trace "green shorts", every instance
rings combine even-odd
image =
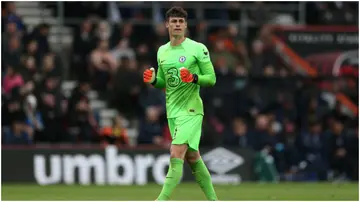
[[[192,116],[184,116],[173,118],[169,118],[168,120],[169,128],[172,138],[172,144],[176,145],[181,144],[187,144],[190,150],[198,151],[201,135],[202,127],[203,115],[196,115]]]

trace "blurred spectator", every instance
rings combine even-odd
[[[207,40],[207,38],[206,40],[208,26],[205,21],[202,21],[197,24],[196,29],[194,34],[197,36],[195,38],[192,34],[191,38],[194,38],[196,41],[206,44]],[[165,31],[166,33],[166,30]]]
[[[73,59],[73,68],[76,74],[78,79],[81,79],[78,77],[84,74],[88,74],[87,56],[95,46],[95,38],[92,31],[93,31],[93,26],[90,20],[85,20],[82,24],[80,28],[81,29],[76,30],[72,46],[73,52],[72,61]]]
[[[13,89],[20,86],[24,85],[24,81],[21,75],[17,72],[15,70],[13,67],[8,65],[7,68],[7,70],[3,80],[3,92],[6,94],[10,94]]]
[[[263,51],[263,43],[259,40],[255,40],[252,45],[252,49],[251,64],[252,64],[251,71],[252,75],[257,76],[262,75],[263,73],[263,67],[265,66],[264,62],[265,63],[264,59],[262,55]]]
[[[280,172],[288,174],[293,174],[298,171],[298,167],[297,169],[299,159],[298,154],[297,148],[295,143],[298,135],[296,131],[296,126],[293,122],[289,120],[285,120],[283,126],[284,127],[282,131],[279,135],[279,146],[281,146],[283,150],[284,155],[282,159],[279,158],[277,163],[277,167],[279,171]]]
[[[134,34],[135,34],[134,31],[133,25],[130,23],[125,23],[121,24],[118,24],[118,25],[114,27],[114,31],[112,32],[111,39],[111,44],[115,45],[113,46],[118,46],[121,42],[123,40],[127,41],[127,47],[136,47],[138,43],[137,41],[142,40],[137,37],[135,39]],[[111,48],[113,48],[112,46]]]
[[[235,75],[239,77],[246,77],[248,74],[248,70],[242,63],[238,63],[235,68],[234,71],[235,71]]]
[[[89,99],[87,95],[90,89],[90,84],[86,81],[81,81],[77,87],[73,91],[68,103],[68,119],[69,131],[71,140],[76,142],[80,140],[80,141],[85,142],[89,142],[93,141],[94,127],[96,127],[93,122],[94,116],[91,111],[90,106]]]
[[[230,128],[226,134],[225,139],[225,144],[231,146],[236,146],[241,148],[245,148],[249,147],[250,143],[249,139],[249,135],[247,131],[247,126],[242,119],[238,118],[235,118],[232,124],[231,130]]]
[[[3,49],[3,59],[6,65],[7,64],[8,64],[12,66],[16,69],[19,70],[20,68],[20,62],[22,51],[21,45],[20,44],[20,40],[18,37],[14,36],[10,37],[8,42],[8,46]],[[3,66],[2,68],[4,68]],[[2,70],[3,72],[3,69]]]
[[[14,88],[13,88],[11,92],[7,95],[6,95],[2,105],[2,117],[6,117],[2,122],[2,126],[7,127],[12,127],[13,123],[17,121],[24,121],[25,117],[24,112],[22,107],[22,103],[23,101],[20,92],[21,87],[19,86]]]
[[[44,130],[41,136],[39,137],[40,141],[47,142],[60,142],[66,140],[66,136],[63,127],[62,118],[64,112],[62,106],[62,102],[63,96],[60,90],[60,82],[59,78],[53,75],[49,75],[43,82],[42,86],[38,89],[37,93],[39,100],[39,107],[42,117],[44,124]]]
[[[33,57],[35,61],[35,65],[37,68],[35,69],[38,69],[38,66],[40,66],[42,58],[42,56],[38,50],[38,44],[36,40],[30,40],[26,46],[26,48],[25,52],[22,57],[22,65],[26,66],[25,65],[25,60],[29,57]]]
[[[214,49],[211,54],[212,54],[212,61],[214,62],[215,66],[216,67],[221,66],[219,65],[225,66],[229,69],[233,69],[235,67],[236,59],[233,54],[231,54],[232,49],[233,51],[233,47],[228,45],[227,43],[229,43],[227,38],[226,38],[226,31],[221,31],[219,35],[219,39],[215,39],[214,42]],[[222,61],[222,60],[226,62],[224,64]],[[224,32],[225,32],[225,33],[221,33]],[[224,35],[225,35],[225,36],[221,36]]]
[[[164,112],[165,112],[165,106],[166,102],[165,97],[165,93],[161,90],[154,87],[150,85],[146,85],[146,88],[140,92],[139,99],[140,105],[144,111],[147,107],[153,106],[157,107]]]
[[[10,23],[15,23],[17,30],[21,31],[22,32],[26,31],[26,28],[20,16],[16,14],[16,6],[14,2],[6,2],[6,7],[4,15],[5,17],[5,24]]]
[[[327,138],[322,129],[321,123],[317,120],[312,120],[309,124],[309,129],[298,136],[297,143],[296,142],[300,157],[300,161],[305,165],[306,165],[305,170],[316,174],[318,180],[326,180],[327,178],[327,154],[326,156],[327,150]]]
[[[256,25],[261,25],[267,22],[270,18],[270,14],[267,8],[266,7],[265,3],[260,1],[256,1],[258,2],[254,2],[255,8],[255,9],[250,12],[249,16],[253,23],[258,24]]]
[[[4,133],[4,143],[10,145],[25,145],[32,144],[32,134],[29,134],[25,123],[22,121],[16,121],[12,123],[12,126],[10,130],[6,130]]]
[[[97,26],[96,30],[95,31],[95,35],[97,38],[97,40],[102,41],[106,41],[110,39],[112,32],[111,27],[107,21],[101,21]]]
[[[340,102],[336,102],[334,109],[331,111],[330,116],[333,117],[338,120],[342,120],[343,123],[347,123],[350,119],[350,117],[346,115],[343,111],[342,106]]]
[[[129,47],[129,43],[128,39],[124,38],[125,39],[120,40],[118,44],[111,52],[112,57],[117,61],[124,57],[128,57],[129,59],[134,60],[135,58],[135,53],[133,49]]]
[[[151,51],[149,46],[146,44],[140,44],[137,49],[136,52],[136,59],[143,65],[147,63],[152,64],[156,64],[157,56],[156,58],[155,52]],[[148,67],[151,66],[153,65],[148,65]]]
[[[166,28],[163,24],[164,23],[159,23],[154,26],[156,37],[156,41],[155,39],[157,46],[155,48],[157,47],[158,49],[159,46],[164,44],[168,42],[169,38],[168,34],[168,30]]]
[[[245,43],[243,41],[239,40],[240,41],[237,41],[234,53],[235,55],[238,59],[238,64],[240,64],[244,66],[247,70],[249,70],[251,65],[250,58],[249,58],[247,49]]]
[[[343,177],[352,178],[353,176],[355,165],[355,160],[357,159],[352,158],[351,149],[351,141],[354,141],[354,139],[344,127],[343,123],[339,120],[335,120],[332,125],[331,128],[329,143],[329,159],[331,168],[336,172],[335,175],[337,177]]]
[[[140,119],[139,134],[137,141],[138,144],[146,144],[163,145],[162,128],[160,121],[160,117],[162,112],[161,110],[155,107],[149,106],[151,107],[146,108],[146,112],[145,117]]]
[[[271,137],[269,133],[270,126],[270,122],[269,117],[263,114],[258,114],[256,120],[255,125],[255,129],[252,131],[250,131],[250,138],[255,140],[252,142],[251,143],[252,148],[258,151],[262,149],[266,146],[268,146],[272,147],[274,145],[273,144],[270,137]]]
[[[24,104],[24,111],[26,116],[27,132],[30,136],[34,138],[35,141],[40,140],[36,138],[38,138],[42,132],[44,128],[44,125],[41,113],[38,111],[37,106],[37,100],[35,96],[31,94],[26,97],[26,100]]]
[[[122,146],[124,145],[128,146],[129,144],[129,139],[127,133],[127,129],[124,127],[122,119],[124,119],[122,117],[118,115],[113,120],[113,125],[108,127],[104,127],[100,132],[102,136],[101,139],[102,144],[104,145],[113,144],[118,146]]]
[[[38,78],[35,77],[39,74],[39,69],[36,64],[35,58],[32,56],[28,56],[30,57],[23,58],[24,62],[24,63],[21,70],[21,74],[22,74],[24,79],[26,82],[30,81],[34,81],[38,79]]]
[[[309,122],[313,120],[321,120],[325,115],[326,107],[322,105],[320,105],[317,97],[311,97],[307,108],[307,113],[304,113],[302,119],[302,124],[304,124],[305,126],[306,128],[306,124]]]
[[[143,86],[142,74],[138,71],[137,64],[135,60],[131,60],[125,57],[121,59],[121,65],[115,76],[114,87],[114,92],[116,92],[117,97],[113,97],[112,104],[117,107],[117,109],[127,117],[131,117],[133,118],[137,111],[138,107],[138,101],[139,95]]]
[[[21,38],[22,40],[22,35],[20,31],[18,31],[18,28],[17,28],[15,23],[14,22],[10,22],[6,24],[6,29],[4,33],[2,35],[2,47],[5,51],[6,50],[8,49],[10,40],[15,37],[16,38],[20,40]]]
[[[117,61],[114,59],[109,50],[109,45],[107,40],[100,40],[98,43],[97,48],[91,53],[90,60],[91,60],[90,67],[90,71],[93,78],[94,79],[93,84],[96,89],[100,90],[105,91],[108,85],[111,84],[110,82],[113,75],[116,72],[118,65]]]
[[[26,42],[30,41],[35,41],[37,45],[36,51],[37,51],[40,57],[42,57],[42,56],[50,51],[50,47],[49,45],[48,38],[50,26],[47,24],[40,24],[35,28],[31,34],[26,37],[27,38]]]
[[[61,69],[57,66],[56,65],[56,58],[54,54],[49,53],[45,55],[42,62],[42,67],[41,72],[43,77],[45,77],[51,75],[56,76],[60,78],[61,78]]]

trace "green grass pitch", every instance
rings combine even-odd
[[[352,183],[341,184],[321,183],[291,183],[269,184],[245,183],[238,185],[219,185],[215,186],[219,200],[314,200],[358,200],[359,196],[358,191],[358,184]],[[156,198],[161,189],[161,185],[152,184],[141,186],[88,186],[72,185],[70,186],[62,185],[42,186],[36,185],[2,184],[2,200],[103,200],[110,200],[114,201],[129,200],[146,200],[150,201]],[[175,189],[172,200],[206,200],[203,194],[197,184],[186,183],[188,184],[181,184]]]

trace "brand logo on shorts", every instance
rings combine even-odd
[[[185,56],[181,56],[179,59],[180,62],[183,63],[186,61],[186,57]]]
[[[203,160],[206,162],[209,169],[210,170],[218,174],[224,174],[241,165],[244,163],[244,159],[240,156],[224,148],[220,147],[217,148],[207,153],[203,156]]]

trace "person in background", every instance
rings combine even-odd
[[[101,133],[100,131],[101,139],[101,144],[104,146],[111,144],[111,145],[122,146],[128,146],[129,144],[129,140],[127,132],[127,129],[124,127],[122,119],[123,119],[121,116],[117,115],[113,120],[113,125],[111,126],[102,128]]]
[[[24,82],[22,76],[18,73],[16,72],[12,66],[8,65],[7,68],[6,74],[3,79],[2,88],[2,92],[6,94],[10,94],[13,88],[18,87],[20,87],[24,85]]]
[[[110,53],[109,48],[108,40],[104,39],[99,41],[95,50],[93,50],[90,56],[90,68],[91,76],[93,77],[94,81],[93,86],[97,89],[102,91],[106,90],[108,85],[109,85],[114,73],[115,73],[118,66],[117,62]]]
[[[63,117],[61,106],[62,93],[60,90],[60,80],[57,76],[49,75],[43,82],[41,86],[37,90],[37,95],[39,103],[39,108],[41,112],[44,123],[44,131],[40,137],[40,141],[51,142],[59,142],[63,141],[64,134],[62,124],[62,115]]]
[[[22,32],[22,33],[26,31],[26,27],[22,19],[16,12],[16,6],[14,2],[6,2],[6,7],[4,15],[5,15],[5,22],[6,24],[11,22],[14,23],[15,23],[17,29]]]
[[[140,121],[138,141],[138,144],[146,144],[150,145],[151,144],[158,145],[162,145],[163,139],[162,135],[163,131],[163,129],[160,120],[160,116],[162,112],[159,108],[152,106],[151,106],[146,109],[146,114],[144,119],[140,120]]]
[[[233,121],[232,127],[230,131],[225,134],[226,135],[225,140],[225,144],[230,146],[234,146],[242,148],[247,148],[249,145],[250,144],[248,131],[246,123],[240,118],[235,118]]]
[[[4,50],[2,57],[5,63],[5,64],[9,64],[9,65],[14,67],[15,69],[19,69],[21,62],[20,62],[22,51],[21,42],[19,37],[15,36],[11,36],[6,43],[5,45],[3,41],[3,52]],[[1,68],[3,72],[4,71],[5,65]]]
[[[350,152],[351,148],[351,142],[353,139],[349,133],[344,126],[341,120],[334,120],[333,125],[332,123],[331,130],[329,140],[329,157],[330,165],[331,169],[335,171],[335,177],[344,179],[348,178],[349,179],[352,177],[354,165],[354,160],[351,156]]]
[[[37,110],[37,100],[35,96],[31,94],[26,97],[26,100],[24,104],[24,110],[26,117],[26,122],[25,120],[27,133],[29,136],[33,137],[33,138],[35,142],[42,132],[44,128],[44,124],[43,122],[41,113]]]
[[[298,153],[300,158],[300,163],[304,165],[303,169],[308,175],[309,179],[317,179],[322,181],[327,179],[327,174],[326,170],[328,165],[326,164],[327,160],[327,140],[326,136],[323,131],[320,120],[315,119],[314,120],[310,120],[309,125],[309,130],[307,130],[297,137],[296,144],[298,149]],[[310,177],[314,175],[316,177]]]
[[[31,134],[28,133],[27,127],[25,122],[23,121],[16,121],[12,123],[12,126],[10,130],[6,130],[4,133],[4,144],[11,145],[29,145],[33,143]]]
[[[77,79],[80,79],[81,75],[86,74],[86,76],[89,76],[88,65],[87,57],[95,45],[95,37],[92,31],[93,31],[93,25],[91,21],[87,19],[82,23],[80,28],[76,30],[72,46],[73,50],[72,59],[72,69],[73,73],[75,73]]]
[[[77,142],[79,141],[84,142],[89,142],[93,141],[93,131],[99,131],[95,128],[98,126],[94,122],[94,115],[90,107],[90,103],[88,93],[90,89],[90,83],[86,80],[82,80],[79,84],[73,91],[71,96],[69,100],[68,111],[68,120],[70,136],[72,141]]]

